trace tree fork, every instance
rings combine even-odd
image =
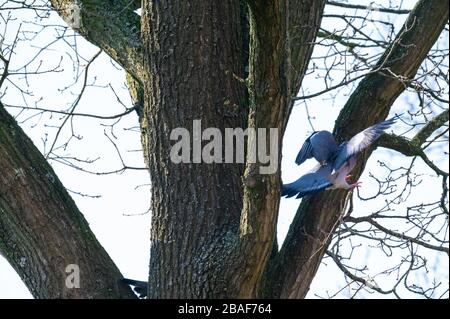
[[[130,288],[119,283],[122,276],[111,259],[92,233],[86,221],[49,164],[38,150],[0,103],[0,251],[17,272],[35,298],[136,298]],[[66,273],[66,267],[72,264],[78,265],[80,272],[80,288],[71,288],[66,285],[66,280],[70,272]]]

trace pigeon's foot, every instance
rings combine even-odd
[[[351,174],[350,174],[346,176],[345,179],[348,184],[351,184],[350,179],[352,176]]]
[[[357,181],[359,182],[356,182],[352,184],[350,184],[350,188],[348,189],[353,190],[355,188],[360,187],[362,183],[363,182]]]

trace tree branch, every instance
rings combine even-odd
[[[425,124],[421,129],[415,136],[413,139],[413,142],[419,145],[421,145],[438,129],[444,124],[449,121],[449,109],[447,109],[441,113],[437,116]]]
[[[399,9],[395,9],[378,7],[374,7],[370,5],[367,6],[361,5],[350,4],[346,3],[342,3],[334,1],[327,1],[326,4],[328,5],[341,7],[345,8],[356,9],[366,10],[383,12],[387,13],[404,14],[409,14],[410,10]]]
[[[136,1],[128,0],[107,1],[97,0],[51,0],[52,6],[64,20],[76,31],[89,41],[100,48],[119,64],[136,78],[141,80],[143,73],[143,64],[142,47],[140,33],[140,16],[134,12]]]
[[[349,278],[355,282],[358,282],[365,286],[366,286],[381,294],[386,294],[386,295],[391,293],[395,290],[395,286],[393,289],[385,291],[386,290],[381,289],[365,279],[355,275],[347,269],[347,268],[341,261],[337,255],[329,251],[326,251],[326,255],[327,255],[332,258],[332,259],[340,270]]]
[[[136,298],[131,290],[118,282],[122,275],[89,228],[88,224],[50,166],[38,150],[0,103],[0,250],[22,279],[35,298]],[[75,263],[80,269],[80,288],[71,288],[66,285],[67,273],[66,267]]]
[[[131,3],[133,10],[137,10],[137,9],[141,8],[142,5],[142,1],[140,0],[129,0]]]
[[[406,89],[404,83],[413,79],[420,65],[439,36],[448,20],[448,2],[444,0],[420,0],[408,17],[402,29],[380,59],[374,69],[380,69],[380,72],[370,74],[362,80],[343,108],[336,122],[334,133],[340,141],[347,139],[365,128],[386,118],[394,101]],[[303,200],[299,208],[283,245],[277,257],[271,262],[269,273],[278,278],[275,284],[267,289],[272,297],[293,298],[301,298],[305,296],[319,266],[330,239],[330,235],[339,224],[345,208],[347,192],[342,190],[336,190],[322,193]],[[374,148],[364,152],[355,169],[353,175],[359,177],[369,156]]]
[[[293,102],[292,98],[297,92],[307,68],[313,45],[320,22],[325,1],[302,1],[269,0],[265,1],[248,1],[250,9],[250,41],[249,82],[250,110],[247,124],[251,128],[277,128],[277,146],[271,145],[268,137],[266,145],[271,148],[281,145],[282,136]],[[280,196],[279,192],[281,152],[277,153],[276,173],[261,174],[261,163],[247,163],[244,175],[244,196],[240,224],[240,248],[243,266],[237,270],[233,281],[240,284],[239,297],[259,297],[262,277],[274,243]]]
[[[311,57],[314,46],[312,43],[317,37],[322,18],[325,5],[325,1],[307,1],[301,5],[296,1],[290,0],[286,2],[286,62],[285,69],[287,80],[287,92],[289,99],[286,106],[285,117],[283,129],[283,133],[290,115],[296,97],[299,91]]]
[[[448,176],[448,173],[438,168],[428,157],[425,153],[423,148],[421,147],[432,134],[449,120],[449,110],[447,109],[425,124],[425,126],[411,139],[391,134],[383,134],[377,142],[376,145],[394,150],[401,153],[406,156],[418,156],[422,158],[427,165],[439,175],[444,176]]]
[[[345,222],[357,223],[366,222],[370,224],[388,235],[401,239],[411,242],[416,244],[433,250],[445,252],[449,255],[449,248],[447,247],[433,245],[426,242],[413,237],[408,236],[402,233],[397,232],[389,229],[383,226],[371,218],[369,217],[358,217],[346,216],[344,219]]]

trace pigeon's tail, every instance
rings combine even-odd
[[[283,197],[290,198],[294,196],[298,199],[308,195],[313,195],[311,194],[317,193],[327,188],[332,186],[332,184],[328,182],[310,188],[305,188],[300,185],[299,181],[298,181],[291,183],[282,185],[282,189],[281,196]]]
[[[284,197],[288,198],[292,197],[298,193],[298,190],[292,185],[295,183],[291,183],[289,184],[283,184],[282,187],[281,196]]]
[[[148,283],[144,281],[133,280],[133,279],[122,278],[120,281],[123,283],[134,287],[133,290],[138,296],[140,298],[146,298],[147,296],[147,289]]]

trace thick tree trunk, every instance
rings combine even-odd
[[[0,103],[0,251],[15,269],[35,298],[134,298],[134,295],[128,287],[121,285],[118,281],[122,276],[106,252],[98,242],[84,218],[52,169],[41,154]],[[74,276],[79,269],[79,288],[75,287],[77,280]],[[78,265],[77,269],[68,265]]]
[[[149,280],[149,296],[155,298],[178,297],[258,297],[260,292],[260,282],[274,242],[278,209],[280,176],[279,165],[281,152],[278,152],[277,172],[268,175],[260,174],[260,164],[247,163],[246,169],[242,164],[173,164],[169,157],[171,145],[169,135],[172,129],[179,127],[188,129],[192,135],[193,120],[201,119],[203,127],[217,127],[223,133],[223,128],[277,128],[279,148],[283,130],[291,106],[293,90],[298,89],[311,53],[312,43],[319,25],[324,3],[311,1],[302,3],[279,1],[250,2],[249,98],[243,77],[246,52],[241,51],[248,37],[240,27],[239,1],[227,1],[219,2],[185,2],[168,4],[154,1],[143,1],[142,34],[144,42],[145,95],[144,124],[145,130],[144,147],[152,178],[152,213],[151,256]],[[289,42],[290,37],[298,39],[295,44]],[[292,13],[291,19],[286,18],[287,12]]]
[[[148,125],[148,136],[145,147],[152,181],[152,209],[151,254],[149,281],[149,296],[153,298],[182,298],[229,297],[234,295],[229,288],[230,267],[237,267],[231,261],[235,252],[242,200],[242,164],[171,163],[170,154],[171,146],[175,143],[168,138],[172,130],[178,127],[188,129],[191,137],[190,144],[195,143],[194,139],[202,139],[193,135],[193,120],[200,120],[203,128],[218,128],[224,136],[224,128],[246,128],[247,100],[241,49],[243,45],[241,39],[239,1],[235,0],[211,1],[144,2],[143,33],[146,71],[148,76],[144,81],[146,98],[144,112]]]
[[[293,104],[293,97],[298,92],[312,52],[312,44],[320,23],[324,6],[324,1],[286,1],[249,1],[250,13],[250,64],[249,85],[250,99],[249,128],[274,128],[278,134],[278,146],[270,145],[268,137],[266,141],[266,149],[277,148],[277,165],[275,174],[260,174],[261,163],[247,163],[244,179],[245,183],[244,198],[240,229],[241,270],[234,275],[234,281],[240,284],[238,297],[251,298],[262,296],[261,285],[270,254],[274,255],[277,250],[276,243],[276,230],[280,197],[280,173],[282,136]]]

